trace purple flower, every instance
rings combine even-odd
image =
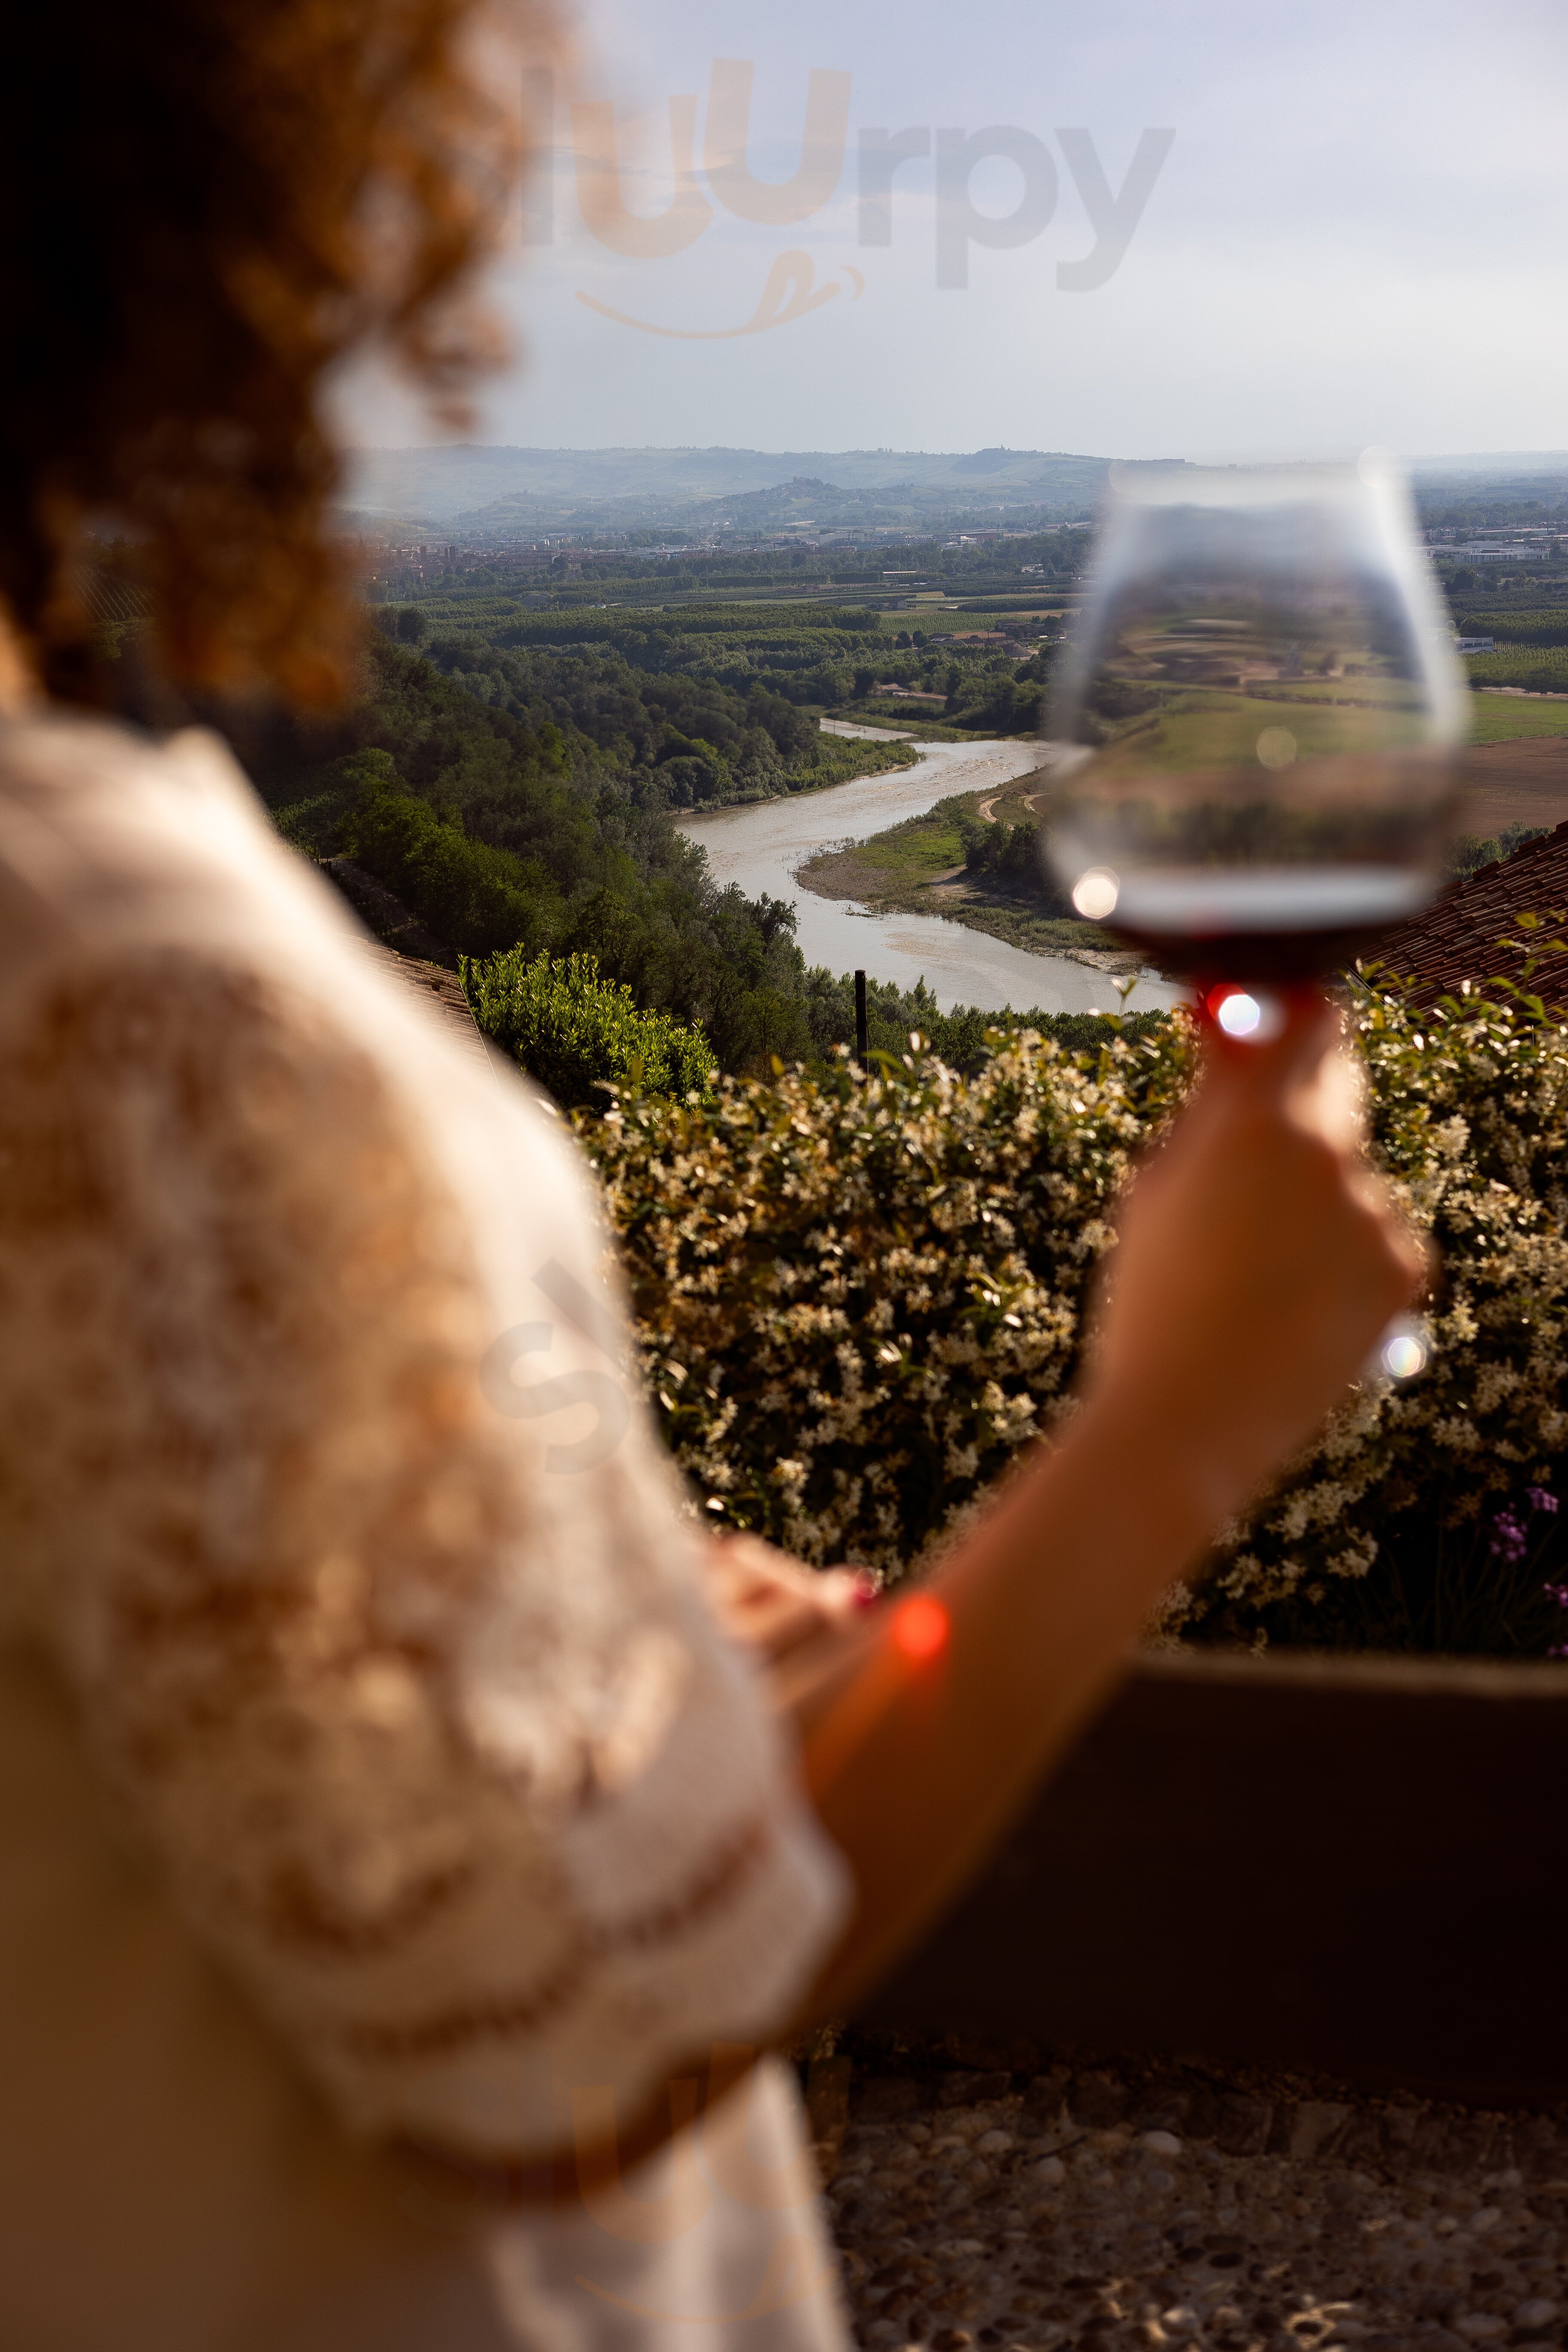
[[[1548,1582],[1542,1586],[1543,1593],[1560,1609],[1568,1611],[1568,1584]]]
[[[1525,1529],[1518,1518],[1506,1507],[1495,1514],[1492,1522],[1494,1532],[1489,1553],[1510,1564],[1516,1564],[1524,1558],[1526,1549]]]
[[[1546,1489],[1537,1486],[1526,1488],[1526,1496],[1533,1512],[1557,1513],[1559,1507],[1559,1498]]]

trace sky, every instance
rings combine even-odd
[[[577,60],[553,87],[552,154],[535,184],[528,226],[514,216],[492,283],[517,355],[484,394],[476,439],[535,446],[728,446],[798,450],[1021,448],[1207,459],[1338,456],[1376,443],[1413,455],[1568,448],[1568,7],[1553,0],[592,0],[577,13]],[[437,438],[387,387],[364,382],[352,394],[354,437],[381,445]],[[904,131],[910,152],[878,197],[882,134]]]

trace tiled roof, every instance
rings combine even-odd
[[[1458,994],[1464,981],[1480,987],[1500,976],[1559,1004],[1568,998],[1568,955],[1552,952],[1546,943],[1559,936],[1568,949],[1568,821],[1542,837],[1525,843],[1509,858],[1488,865],[1447,887],[1423,914],[1390,930],[1369,950],[1392,974],[1413,980],[1415,1000],[1429,1004],[1446,994]],[[1521,917],[1532,914],[1542,919],[1538,927],[1521,928]],[[1526,963],[1532,952],[1542,959],[1527,978]]]
[[[400,985],[416,991],[435,1012],[456,1041],[473,1057],[487,1062],[489,1054],[457,975],[434,963],[404,954],[377,941],[371,946],[381,965]]]

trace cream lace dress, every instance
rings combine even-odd
[[[507,2346],[821,2347],[842,2341],[837,2304],[786,2077],[767,2063],[712,2118],[587,2205],[486,2210],[435,2196],[374,2151],[407,2137],[489,2159],[567,2147],[635,2111],[661,2074],[720,2044],[761,2040],[786,2011],[843,1914],[843,1871],[802,1806],[749,1675],[715,1631],[696,1590],[692,1530],[630,1381],[593,1205],[570,1142],[524,1085],[484,1063],[384,973],[324,887],[279,845],[222,746],[198,732],[157,744],[96,722],[51,719],[0,728],[0,2342],[21,2352],[496,2352]]]

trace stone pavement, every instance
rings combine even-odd
[[[1323,2095],[1323,2086],[1173,2068],[1057,2066],[1029,2074],[938,2069],[858,2078],[829,2194],[859,2342],[869,2348],[1014,2347],[1024,2352],[1172,2346],[1178,2352],[1467,2352],[1467,2347],[1568,2345],[1568,2117],[1489,2115],[1406,2099]]]

